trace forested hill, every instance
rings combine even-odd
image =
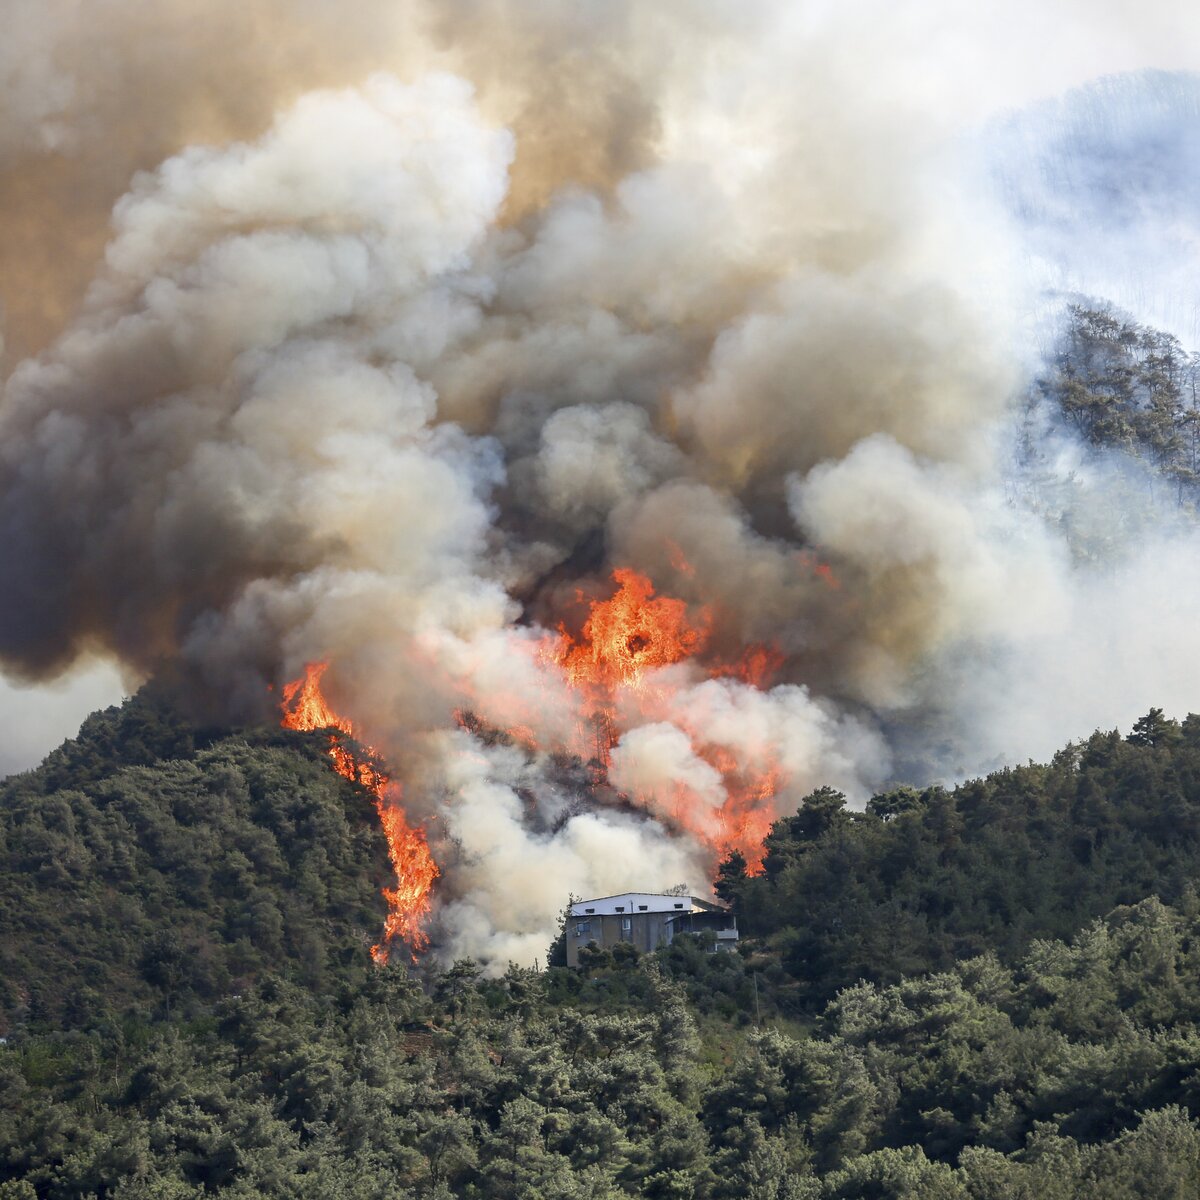
[[[766,840],[765,874],[746,880],[740,860],[724,863],[717,891],[735,904],[743,931],[768,940],[806,1004],[821,1003],[860,978],[891,983],[906,975],[946,969],[964,957],[992,951],[1011,961],[1039,937],[1069,937],[1094,917],[1154,894],[1168,902],[1192,906],[1200,873],[1200,716],[1176,722],[1154,709],[1125,738],[1115,731],[1100,732],[1059,752],[1049,764],[1009,768],[949,790],[903,788],[874,797],[863,813],[849,812],[841,795],[827,788],[809,796],[797,815],[779,821]]]
[[[1194,504],[1200,484],[1200,413],[1197,409],[1197,388],[1200,383],[1200,354],[1186,352],[1178,340],[1165,332],[1138,324],[1107,308],[1073,304],[1066,309],[1061,336],[1034,389],[1053,403],[1074,432],[1090,447],[1123,450],[1160,473],[1172,484],[1169,493],[1175,502]]]
[[[322,736],[273,731],[223,736],[194,729],[152,691],[87,719],[78,736],[50,755],[41,767],[0,784],[0,1034],[27,1022],[35,1027],[79,1025],[129,1013],[164,1015],[180,1003],[186,1016],[269,971],[311,987],[361,979],[367,969],[366,948],[377,939],[384,911],[378,888],[387,880],[387,853],[369,797],[330,770]]]
[[[194,730],[149,694],[95,717],[41,768],[0,788],[0,977],[5,1025],[0,1054],[0,1200],[229,1197],[438,1198],[670,1197],[721,1200],[1169,1198],[1200,1195],[1200,902],[1192,885],[1200,865],[1200,719],[1148,714],[1128,736],[1101,732],[1042,766],[1017,767],[952,789],[892,790],[857,814],[826,789],[771,831],[764,875],[750,879],[731,860],[719,885],[738,907],[746,937],[738,954],[712,954],[690,937],[657,954],[591,952],[584,971],[512,969],[489,981],[468,961],[414,980],[400,963],[374,969],[366,951],[378,932],[386,860],[366,794],[330,771],[321,737]]]
[[[1200,506],[1200,354],[1186,351],[1172,335],[1140,324],[1101,303],[1069,305],[1062,315],[1061,330],[1034,382],[1017,441],[1014,493],[1063,532],[1074,554],[1083,561],[1110,562],[1181,524],[1193,528]]]

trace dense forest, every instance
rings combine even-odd
[[[579,972],[564,967],[561,940],[547,949],[546,968],[486,972],[474,962],[372,965],[389,866],[369,793],[332,772],[322,734],[199,728],[179,715],[165,692],[151,686],[119,708],[96,714],[37,769],[0,783],[0,1200],[188,1200],[205,1196],[403,1200],[658,1197],[680,1200],[1185,1200],[1200,1191],[1200,718],[1151,711],[1127,732],[1099,731],[1043,763],[1013,767],[953,787],[894,787],[853,812],[839,792],[821,787],[771,828],[757,876],[736,853],[721,864],[715,890],[736,912],[743,938],[733,954],[686,935],[653,955],[585,948]],[[1192,518],[1200,485],[1197,361],[1170,338],[1099,308],[1076,307],[1035,391],[1043,428],[1056,425],[1134,488]],[[1028,446],[1025,482],[1057,504]],[[1102,555],[1104,537],[1077,530],[1075,546]]]
[[[322,736],[269,731],[215,740],[183,722],[168,704],[148,691],[119,708],[95,715],[38,769],[0,783],[0,1033],[13,1021],[82,1024],[110,1010],[161,1008],[169,1016],[178,1000],[188,1011],[217,998],[273,964],[284,964],[300,983],[320,989],[333,971],[344,981],[363,977],[363,947],[379,936],[379,885],[388,861],[369,797],[330,772]]]
[[[972,1197],[1187,1197],[1200,1189],[1200,905],[1193,884],[1200,862],[1200,719],[1149,714],[1126,736],[1101,732],[1053,758],[946,789],[894,789],[852,813],[839,794],[822,788],[769,834],[764,874],[750,878],[735,857],[723,865],[718,888],[737,908],[744,936],[738,953],[712,954],[701,939],[684,938],[651,956],[592,951],[583,970],[514,968],[489,979],[469,960],[445,970],[370,965],[387,865],[367,795],[330,771],[320,737],[195,730],[149,692],[89,720],[78,738],[0,789],[0,1197],[525,1197]]]

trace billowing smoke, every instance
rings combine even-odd
[[[811,788],[833,783],[857,801],[910,773],[963,774],[1163,704],[1189,706],[1191,624],[1170,596],[1191,594],[1194,537],[1183,533],[1085,568],[1059,525],[1012,496],[1012,404],[1025,382],[1023,231],[987,188],[995,163],[969,143],[998,102],[1019,103],[1146,57],[1125,50],[1109,16],[1069,5],[1023,15],[1051,38],[1087,25],[1090,59],[1032,64],[985,12],[965,26],[946,5],[904,14],[768,4],[450,3],[207,5],[197,38],[195,5],[107,2],[82,15],[63,3],[20,5],[1,58],[0,208],[8,348],[0,429],[0,654],[15,677],[48,680],[90,655],[115,657],[135,679],[167,668],[188,681],[197,703],[239,719],[277,719],[272,689],[322,660],[330,699],[390,761],[443,869],[432,931],[439,953],[528,962],[544,951],[566,896],[707,881],[723,849],[749,847]],[[637,573],[687,648],[597,696],[567,653],[585,642],[589,606],[613,599],[616,568]],[[1177,41],[1151,12],[1146,55]],[[1013,77],[980,76],[986,49]]]

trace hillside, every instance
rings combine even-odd
[[[691,937],[653,955],[592,953],[586,971],[516,969],[489,980],[469,961],[416,978],[401,964],[370,966],[386,862],[366,794],[333,774],[319,737],[194,730],[150,693],[93,718],[37,771],[7,781],[1,793],[5,1043],[0,1048],[0,1199],[236,1196],[374,1198],[692,1197],[701,1200],[1188,1198],[1200,1187],[1200,905],[1191,884],[1200,866],[1200,722],[1148,714],[1128,738],[1101,732],[1043,765],[1006,770],[951,790],[893,790],[857,814],[825,788],[770,833],[764,876],[748,878],[727,862],[720,888],[738,904],[747,936],[738,955],[711,955]]]
[[[267,970],[317,988],[334,976],[347,981],[363,978],[365,946],[376,936],[383,912],[379,891],[388,863],[373,809],[364,794],[329,771],[321,738],[277,732],[218,736],[191,728],[161,699],[147,692],[122,707],[96,714],[38,769],[6,780],[0,791],[0,1034],[23,1022],[53,1027],[94,1022],[103,1014],[163,1016],[182,1003],[186,1013],[229,994]]]
[[[808,1003],[823,1003],[860,978],[890,983],[918,973],[948,969],[961,959],[991,951],[1013,961],[1038,937],[1068,938],[1094,918],[1154,894],[1171,903],[1193,904],[1200,857],[1200,718],[1176,722],[1154,709],[1124,738],[1116,731],[1100,732],[1059,752],[1049,764],[1009,768],[951,789],[900,789],[874,797],[864,813],[849,812],[840,794],[826,789],[811,796],[796,816],[779,820],[766,840],[765,874],[746,880],[737,861],[724,864],[720,890],[735,903],[744,931],[767,938]]]

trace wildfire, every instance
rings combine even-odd
[[[525,642],[543,670],[554,671],[571,686],[576,734],[550,736],[535,711],[513,702],[509,726],[479,722],[469,705],[455,712],[460,726],[471,733],[502,732],[531,753],[565,750],[590,762],[595,784],[607,783],[612,751],[625,732],[643,725],[669,721],[688,736],[695,754],[719,774],[722,791],[715,809],[712,795],[695,796],[682,781],[668,788],[670,795],[632,795],[632,799],[705,842],[716,856],[740,850],[753,874],[761,869],[762,842],[775,816],[773,800],[785,778],[766,748],[755,753],[752,760],[712,737],[680,700],[680,689],[696,684],[698,676],[727,680],[729,687],[767,688],[784,660],[770,645],[750,645],[736,662],[716,660],[708,647],[714,623],[714,610],[657,594],[650,579],[631,568],[614,569],[612,595],[592,602],[577,637],[561,626],[557,635]],[[282,688],[282,726],[296,730],[328,730],[329,755],[337,772],[371,791],[398,884],[382,891],[389,907],[382,939],[370,952],[377,962],[386,962],[393,939],[400,938],[416,951],[429,945],[422,925],[429,913],[431,888],[439,873],[422,828],[409,825],[398,785],[389,778],[373,748],[357,743],[354,723],[331,708],[320,687],[328,663],[308,663],[303,676]],[[689,662],[694,666],[683,674],[659,669]],[[676,552],[675,570],[689,577],[686,561]]]
[[[379,757],[371,747],[364,747],[365,754],[357,754],[343,742],[343,737],[355,738],[353,722],[331,710],[321,690],[321,681],[329,663],[321,662],[307,664],[303,677],[283,686],[282,727],[300,731],[332,729],[329,752],[337,773],[371,790],[387,843],[390,860],[397,878],[397,887],[381,891],[389,907],[382,940],[370,949],[373,960],[381,964],[387,961],[392,940],[399,936],[417,952],[429,945],[422,924],[429,911],[431,886],[439,873],[422,828],[410,826],[401,803],[402,791],[379,766]]]
[[[713,610],[702,607],[693,619],[684,600],[657,595],[649,578],[629,568],[617,568],[612,575],[617,590],[610,598],[593,602],[578,641],[562,628],[552,656],[579,692],[585,717],[579,746],[588,748],[600,778],[607,774],[610,752],[620,736],[618,713],[633,708],[646,721],[672,719],[686,727],[686,717],[668,713],[675,686],[657,679],[653,687],[646,686],[646,672],[694,658],[705,650],[713,626]],[[743,854],[752,873],[761,869],[761,844],[775,815],[771,801],[780,783],[780,770],[772,763],[755,766],[740,763],[726,747],[706,743],[696,730],[688,730],[698,755],[721,774],[726,797],[715,826],[703,816],[705,810],[681,783],[655,806],[670,819],[707,841],[721,855],[738,848]],[[765,687],[784,660],[773,647],[753,645],[735,662],[707,666],[708,677],[730,677],[757,688]],[[680,560],[672,564],[686,576],[690,571],[676,547],[672,549]]]
[[[753,644],[747,648],[736,662],[728,665],[719,665],[713,668],[712,674],[717,677],[725,676],[737,679],[761,690],[768,687],[784,662],[784,656],[774,647],[758,644]]]
[[[705,646],[711,625],[711,612],[703,609],[696,624],[689,623],[686,602],[668,597],[656,597],[650,579],[630,569],[618,568],[612,572],[619,589],[609,600],[594,602],[582,632],[582,640],[577,644],[563,628],[559,660],[572,682],[611,686],[622,684],[638,687],[646,670],[672,664],[691,657]]]

